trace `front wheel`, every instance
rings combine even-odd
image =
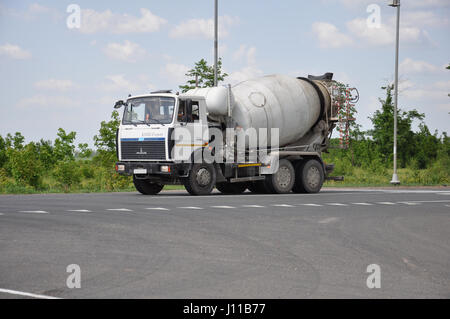
[[[155,195],[157,194],[163,189],[164,185],[161,185],[156,183],[152,183],[148,180],[142,179],[137,179],[133,174],[133,182],[135,187],[137,191],[144,195]]]
[[[216,174],[214,166],[210,164],[202,163],[200,164],[193,164],[193,165],[186,180],[184,181],[184,185],[187,191],[192,195],[206,195],[210,194],[214,187],[216,183]]]

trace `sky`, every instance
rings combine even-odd
[[[213,60],[213,0],[121,1],[22,1],[0,0],[0,112],[0,136],[19,131],[30,141],[55,138],[58,128],[77,132],[77,143],[93,143],[92,137],[98,132],[101,121],[109,119],[116,100],[158,89],[172,89],[176,92],[186,80],[185,73],[202,57],[211,64]],[[388,0],[323,0],[311,1],[289,0],[219,0],[219,54],[223,60],[223,68],[229,75],[224,84],[234,84],[247,79],[275,73],[296,77],[334,72],[336,80],[357,88],[361,95],[357,106],[357,122],[366,130],[371,128],[370,116],[380,107],[379,98],[385,95],[381,88],[394,80],[396,9],[388,6]],[[399,107],[404,111],[415,109],[426,114],[425,122],[431,130],[450,131],[450,70],[444,69],[450,62],[450,0],[401,0],[400,37]],[[78,21],[76,8],[81,8]]]

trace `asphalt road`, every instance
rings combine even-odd
[[[263,195],[244,194],[237,196],[219,195],[193,197],[184,192],[164,192],[157,196],[145,196],[134,193],[15,195],[0,196],[0,298],[25,298],[50,296],[64,298],[435,298],[450,298],[450,190],[417,189],[399,190],[337,190],[327,189],[318,194]],[[66,281],[69,274],[66,269],[69,264],[78,264],[81,270],[81,288],[67,288]],[[372,264],[380,265],[381,288],[369,289],[366,284],[368,276],[367,267]]]

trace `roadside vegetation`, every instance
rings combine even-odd
[[[0,194],[71,192],[98,192],[135,191],[131,177],[117,175],[114,168],[116,159],[115,142],[116,132],[120,122],[118,111],[113,111],[109,121],[102,121],[97,135],[93,138],[95,149],[89,149],[88,144],[75,144],[76,132],[68,132],[60,128],[54,141],[43,139],[25,144],[25,137],[19,132],[0,137]],[[357,124],[350,124],[350,131],[348,149],[341,149],[338,137],[331,140],[332,147],[324,157],[325,162],[335,164],[334,176],[344,176],[345,180],[341,182],[327,181],[324,186],[388,186],[392,175],[393,120],[392,87],[385,87],[387,97],[380,99],[381,107],[371,119],[374,128],[362,132]],[[402,185],[448,185],[450,181],[450,139],[444,131],[440,136],[436,130],[433,134],[424,122],[425,116],[414,110],[406,112],[399,110],[398,117],[398,174]],[[210,86],[213,80],[213,69],[202,58],[186,75],[191,78],[185,85],[179,87],[184,91],[197,86],[201,87]],[[228,76],[219,69],[219,81]],[[419,131],[413,131],[412,127],[414,122],[418,123]],[[182,186],[166,186],[166,189],[180,189]]]

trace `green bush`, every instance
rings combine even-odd
[[[14,178],[19,184],[28,185],[38,189],[41,185],[41,179],[43,171],[43,167],[37,155],[36,149],[36,145],[34,143],[30,143],[21,149],[8,149],[8,156],[11,174]]]
[[[70,189],[79,185],[81,181],[80,171],[78,165],[75,161],[59,161],[56,165],[53,171],[53,175],[56,179],[58,183],[66,193]]]

